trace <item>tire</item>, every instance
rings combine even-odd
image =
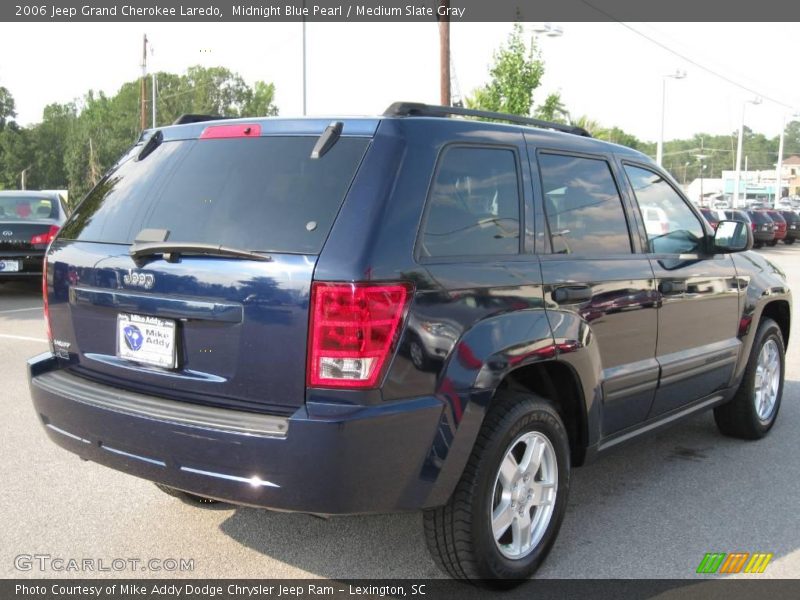
[[[784,240],[784,244],[791,245],[795,243],[795,239],[797,238],[785,238]]]
[[[785,366],[784,344],[780,328],[772,319],[764,318],[758,328],[745,372],[739,388],[731,401],[714,409],[714,417],[719,430],[726,436],[753,440],[763,438],[773,426],[779,412],[784,384]]]
[[[217,500],[201,496],[173,488],[159,483],[155,483],[156,487],[167,495],[178,498],[189,503],[205,505],[216,504],[220,502]]]
[[[497,394],[495,402],[485,419],[468,462],[451,498],[445,506],[424,511],[424,526],[427,545],[437,565],[453,578],[467,580],[490,588],[510,588],[531,576],[542,563],[553,545],[565,513],[570,482],[570,455],[568,437],[563,422],[553,405],[540,397],[526,393],[503,391]],[[528,547],[518,546],[520,521],[526,510],[532,538]],[[526,458],[525,450],[540,453],[540,462],[524,474],[517,464]],[[493,511],[505,518],[503,525],[498,524],[497,531],[502,533],[496,543],[492,519]],[[501,463],[505,465],[513,479],[503,478],[500,472]],[[512,495],[500,494],[502,489],[512,490]],[[516,481],[517,487],[511,486],[510,481]]]
[[[429,369],[431,365],[431,362],[421,341],[415,335],[413,335],[409,344],[409,355],[414,366],[419,370],[424,371]]]
[[[754,242],[753,246],[755,249],[759,249],[763,247],[764,243],[762,242]]]
[[[768,241],[768,245],[771,247],[773,247],[777,246],[778,240],[773,240],[769,242]]]

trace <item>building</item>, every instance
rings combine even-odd
[[[723,179],[719,178],[696,178],[684,188],[686,195],[692,202],[702,206],[712,206],[715,201],[724,197],[723,190],[724,188]]]
[[[800,155],[792,155],[782,161],[782,187],[785,195],[794,196],[800,196]]]

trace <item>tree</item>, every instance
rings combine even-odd
[[[800,155],[800,121],[794,120],[787,124],[784,134],[785,152],[785,156],[794,155]]]
[[[7,88],[0,86],[0,131],[4,130],[8,121],[16,117],[14,100],[11,94]]]
[[[69,138],[76,126],[77,116],[77,109],[74,103],[60,104],[54,103],[44,108],[42,122],[30,128],[33,157],[33,165],[32,170],[40,187],[51,189],[68,189],[68,178],[64,159]]]
[[[157,111],[162,122],[171,122],[182,114],[215,114],[232,117],[243,116],[270,116],[277,115],[277,108],[274,104],[275,84],[257,81],[252,88],[246,84],[241,76],[223,67],[206,68],[199,66],[189,67],[185,75],[179,76],[162,72],[157,75],[159,91]]]
[[[494,54],[494,62],[490,70],[491,80],[482,87],[475,90],[472,96],[466,98],[466,105],[471,108],[527,116],[531,114],[534,104],[534,91],[539,88],[544,71],[544,65],[534,39],[530,41],[529,49],[523,39],[523,29],[521,23],[516,22],[506,42]],[[566,111],[563,107],[559,94],[550,94],[535,113],[542,118],[557,118],[565,116]]]
[[[41,122],[22,129],[12,120],[15,116],[13,98],[6,88],[0,87],[0,187],[19,188],[20,171],[27,169],[28,186],[32,189],[69,189],[70,202],[77,203],[99,179],[136,141],[140,134],[139,109],[139,80],[126,82],[113,96],[90,90],[81,98],[71,103],[49,105],[44,109]],[[240,75],[224,67],[209,67],[193,66],[185,74],[158,73],[159,92],[157,109],[159,124],[172,123],[179,115],[187,113],[218,114],[222,116],[269,116],[277,114],[274,84],[258,81],[250,87]]]
[[[278,110],[274,103],[275,91],[275,87],[273,83],[268,84],[262,81],[257,81],[249,93],[242,110],[242,116],[274,116],[278,114]]]
[[[33,189],[38,187],[37,174],[33,168],[33,151],[30,131],[17,127],[12,124],[4,129],[0,134],[0,187],[7,189],[20,189],[20,177],[23,170],[30,169],[26,187]]]

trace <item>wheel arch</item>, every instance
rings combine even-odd
[[[765,318],[770,318],[776,322],[780,328],[784,343],[784,347],[788,347],[791,324],[791,308],[789,302],[784,299],[776,299],[765,304],[760,315],[759,324]]]
[[[581,332],[575,339],[555,339],[545,310],[533,309],[494,317],[482,322],[463,336],[455,346],[440,378],[437,395],[445,401],[445,409],[440,425],[440,437],[448,440],[444,456],[443,447],[432,448],[431,455],[436,454],[438,461],[435,483],[425,503],[426,507],[438,506],[447,502],[472,452],[484,420],[493,405],[498,390],[509,388],[529,391],[553,402],[568,429],[573,467],[591,459],[599,439],[601,428],[601,365],[597,344],[586,323],[576,323],[575,331]]]
[[[568,433],[572,466],[581,466],[585,460],[589,437],[588,418],[585,400],[579,376],[574,367],[568,363],[555,359],[536,363],[517,368],[509,372],[502,381],[497,391],[504,389],[517,390],[535,394],[551,402],[559,413]]]

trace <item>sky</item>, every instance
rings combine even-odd
[[[665,139],[684,138],[697,133],[726,134],[738,129],[744,104],[746,126],[773,137],[779,133],[784,117],[800,110],[800,81],[797,77],[797,27],[795,23],[560,23],[562,37],[537,36],[547,72],[535,97],[541,100],[550,92],[559,91],[573,118],[586,115],[606,126],[616,125],[644,140],[657,141],[661,125],[662,85],[667,74],[685,70],[685,79],[666,79]],[[140,76],[142,34],[146,33],[151,42],[150,69],[183,73],[189,65],[225,66],[242,75],[250,84],[257,80],[274,82],[281,116],[302,115],[302,24],[272,23],[30,23],[18,24],[0,23],[0,86],[8,87],[15,99],[20,124],[37,123],[46,104],[80,98],[89,88],[114,94],[123,83]],[[309,115],[377,115],[396,100],[438,103],[438,29],[435,23],[308,23],[307,28],[307,111]],[[486,82],[494,51],[503,43],[513,26],[509,23],[452,23],[451,28],[451,57],[462,96]],[[745,104],[758,94],[764,98],[760,105]],[[526,35],[533,35],[533,24],[525,24]]]

